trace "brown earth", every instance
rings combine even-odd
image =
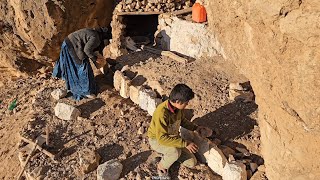
[[[210,29],[217,37],[225,52],[226,60],[235,64],[245,76],[249,78],[253,87],[259,107],[259,118],[262,137],[262,153],[266,163],[266,172],[269,179],[319,179],[320,163],[314,160],[320,158],[319,142],[320,138],[320,126],[319,122],[320,116],[319,102],[320,96],[320,82],[319,78],[320,66],[319,28],[320,16],[320,3],[316,0],[303,1],[299,0],[261,1],[251,1],[209,0],[206,5],[208,12],[208,21]]]
[[[259,106],[259,124],[262,135],[262,154],[265,159],[268,179],[317,179],[319,175],[320,164],[314,160],[319,158],[319,121],[320,116],[319,103],[319,88],[320,82],[318,76],[320,68],[319,57],[319,13],[320,5],[318,1],[314,0],[303,1],[299,0],[261,1],[247,1],[214,0],[205,1],[208,13],[208,26],[217,37],[224,51],[226,59],[217,62],[232,63],[250,80]],[[24,71],[34,71],[44,65],[49,65],[57,57],[62,40],[68,33],[83,27],[109,24],[111,16],[112,1],[95,1],[92,5],[90,1],[30,1],[0,0],[0,35],[0,79],[1,97],[5,99],[1,104],[3,110],[13,98],[11,95],[18,95],[31,94],[21,102],[27,105],[31,104],[30,99],[38,93],[34,88],[40,89],[42,83],[37,79],[29,80]],[[4,166],[5,170],[0,170],[11,178],[18,166],[15,151],[16,137],[12,135],[19,131],[27,121],[28,113],[33,116],[28,108],[21,111],[21,115],[13,114],[1,119],[1,140],[5,145],[1,151],[1,162],[12,165]],[[19,82],[9,82],[18,79],[27,82],[25,88],[18,88]],[[218,101],[223,105],[224,98],[213,101],[215,105],[211,109],[218,109]],[[215,64],[207,64],[200,72]],[[23,123],[11,123],[18,118]],[[205,105],[201,104],[201,108],[208,109]]]
[[[141,110],[129,100],[123,99],[113,89],[109,80],[98,75],[96,79],[100,87],[100,92],[95,100],[86,99],[76,102],[69,97],[58,101],[74,105],[81,109],[82,117],[75,121],[64,121],[53,117],[53,109],[56,103],[49,95],[55,88],[64,86],[62,81],[54,80],[47,76],[39,74],[33,77],[6,83],[5,87],[1,89],[0,97],[2,101],[0,115],[0,161],[7,166],[1,166],[0,177],[6,179],[12,179],[20,168],[20,164],[17,156],[19,140],[18,135],[20,134],[31,139],[44,132],[46,126],[50,126],[51,152],[56,153],[64,147],[65,148],[58,163],[52,162],[46,155],[39,153],[32,157],[31,162],[27,167],[27,172],[42,166],[44,176],[48,179],[52,178],[56,179],[69,178],[77,179],[79,178],[96,179],[96,171],[84,175],[80,173],[79,155],[84,149],[89,148],[98,152],[102,158],[101,163],[114,158],[119,160],[125,165],[121,176],[127,179],[136,179],[140,176],[145,179],[156,175],[155,162],[156,155],[149,148],[145,131],[142,135],[138,135],[138,129],[143,126],[146,131],[151,118],[147,113]],[[247,80],[238,74],[236,69],[231,64],[226,67],[221,58],[198,60],[184,66],[166,57],[158,57],[148,53],[140,52],[121,57],[120,61],[122,65],[130,65],[132,70],[142,76],[146,77],[150,80],[159,80],[165,92],[169,92],[173,85],[177,83],[186,83],[195,90],[196,97],[191,103],[188,112],[192,112],[194,122],[201,125],[208,125],[212,128],[218,129],[220,133],[217,137],[230,146],[237,144],[246,147],[253,155],[252,159],[260,156],[260,134],[257,119],[257,105],[253,103],[231,102],[228,98],[228,85],[230,81]],[[222,179],[210,171],[207,166],[199,165],[193,170],[182,167],[177,162],[170,171],[174,179]],[[14,98],[18,98],[18,106],[12,113],[6,107]],[[207,66],[214,63],[214,66]]]
[[[100,0],[94,1],[49,1],[45,0],[33,1],[0,0],[0,31],[1,35],[0,40],[0,75],[3,73],[9,76],[3,80],[10,79],[11,75],[18,76],[24,75],[24,72],[33,72],[38,69],[43,65],[47,66],[56,60],[59,54],[61,44],[64,38],[70,33],[76,30],[86,27],[108,26],[110,24],[113,4],[113,2]]]

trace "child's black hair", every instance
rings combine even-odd
[[[178,102],[181,103],[185,103],[189,101],[194,98],[194,93],[191,88],[184,84],[177,84],[172,90],[169,97],[169,100],[174,103]]]

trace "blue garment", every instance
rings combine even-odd
[[[84,59],[82,63],[81,64],[77,64],[74,59],[73,55],[70,53],[69,48],[74,48],[72,47],[68,47],[67,43],[64,41],[61,47],[60,57],[58,61],[57,61],[53,70],[53,77],[62,78],[66,83],[66,88],[72,92],[74,99],[79,100],[87,95],[94,94],[96,93],[96,84],[95,84],[93,71],[88,58]]]

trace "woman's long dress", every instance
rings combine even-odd
[[[73,56],[69,49],[74,47],[68,47],[67,43],[64,41],[61,47],[60,57],[59,59],[56,63],[53,72],[53,77],[61,78],[66,81],[66,86],[67,90],[71,91],[71,92],[76,100],[79,100],[87,95],[94,94],[96,93],[96,85],[94,79],[94,74],[88,58],[84,59],[81,64],[76,63]]]

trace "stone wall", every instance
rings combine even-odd
[[[256,1],[206,0],[205,5],[208,12],[208,21],[211,32],[216,35],[225,52],[226,59],[233,62],[250,80],[256,95],[256,99],[259,106],[259,118],[262,136],[262,152],[265,160],[267,176],[270,180],[285,179],[316,179],[320,177],[320,164],[318,160],[320,156],[319,144],[320,140],[320,78],[320,27],[320,2],[316,0],[268,0]]]
[[[24,66],[33,60],[46,64],[50,64],[50,62],[55,61],[59,54],[61,44],[64,38],[70,33],[76,30],[86,27],[107,26],[111,20],[113,1],[96,0],[94,1],[73,1],[69,0],[65,1],[57,1],[39,0],[35,1],[19,0],[0,0],[0,31],[2,35],[0,38],[0,54],[2,65],[9,67]],[[27,59],[31,61],[22,61]],[[30,69],[32,72],[34,69]]]
[[[159,15],[159,23],[158,30],[155,35],[158,46],[159,45],[165,50],[169,50],[177,52],[194,58],[207,57],[211,57],[219,55],[225,56],[224,51],[214,34],[208,31],[208,27],[206,24],[194,23],[190,20],[186,20],[173,16],[163,15]]]

